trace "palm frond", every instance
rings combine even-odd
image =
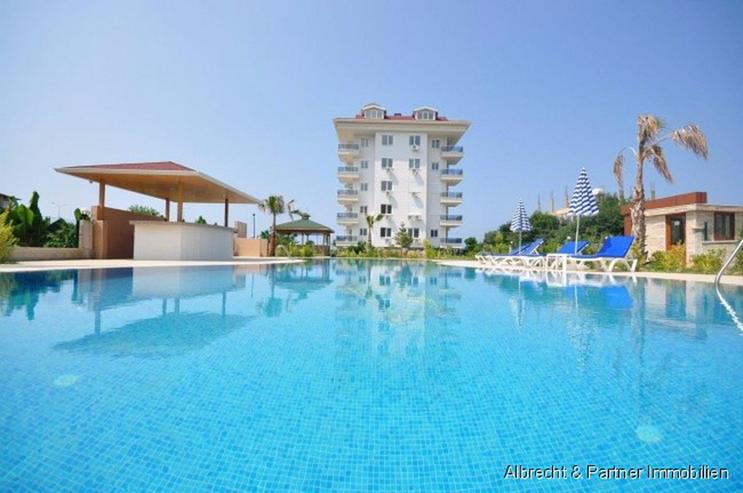
[[[266,212],[273,214],[283,214],[285,210],[285,204],[284,199],[282,195],[272,195],[267,198],[262,202],[258,204],[259,211]]]
[[[708,158],[708,145],[706,137],[702,130],[697,125],[691,124],[672,131],[671,137],[673,141],[694,153],[696,155],[706,159]]]
[[[663,120],[653,115],[648,114],[638,116],[637,122],[638,128],[638,142],[645,143],[652,142],[658,135],[665,125]]]
[[[667,164],[662,147],[657,144],[647,147],[648,156],[651,160],[657,172],[668,182],[673,182],[673,178]]]

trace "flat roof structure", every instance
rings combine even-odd
[[[171,161],[157,162],[81,165],[55,168],[57,172],[147,195],[176,202],[197,203],[224,203],[227,199],[228,203],[259,204],[260,200],[248,194],[198,171]]]

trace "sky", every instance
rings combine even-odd
[[[550,208],[550,193],[561,207],[566,186],[571,192],[581,166],[586,167],[593,185],[616,191],[611,165],[618,150],[635,142],[637,114],[658,114],[671,128],[695,122],[707,133],[711,153],[707,162],[669,144],[666,155],[675,180],[670,185],[649,168],[645,184],[660,196],[706,190],[712,203],[743,203],[741,151],[743,144],[743,2],[737,1],[482,1],[304,1],[223,2],[151,1],[44,2],[0,0],[0,192],[26,199],[38,189],[44,214],[70,218],[75,207],[88,208],[97,201],[97,185],[54,172],[53,167],[77,164],[171,160],[204,172],[260,198],[279,193],[320,222],[335,227],[338,159],[333,117],[355,115],[364,103],[376,101],[392,112],[410,113],[415,106],[432,105],[449,118],[473,122],[463,139],[465,180],[456,188],[464,193],[464,225],[456,235],[477,237],[509,220],[519,198],[529,209]],[[162,201],[111,188],[106,205],[123,208],[135,203],[163,208]],[[271,221],[254,206],[233,206],[230,219],[251,223],[255,212],[259,231]],[[185,205],[187,221],[202,213],[210,222],[222,220],[220,205]],[[629,161],[625,182],[634,181],[634,166]]]

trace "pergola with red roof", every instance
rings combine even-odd
[[[183,203],[225,203],[224,226],[228,226],[229,204],[259,204],[260,200],[196,170],[171,161],[157,162],[80,165],[56,168],[57,172],[67,174],[99,183],[99,205],[101,211],[105,210],[105,193],[107,185],[166,200],[165,218],[169,221],[171,201],[177,203],[177,221],[183,221]]]

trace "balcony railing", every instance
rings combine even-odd
[[[340,143],[342,144],[338,144],[338,150],[341,151],[355,151],[359,150],[359,146],[358,144],[348,143]]]
[[[360,172],[358,167],[348,166],[340,166],[342,167],[338,167],[338,173],[356,173]]]
[[[336,242],[339,243],[356,243],[358,240],[358,236],[350,235],[338,235],[340,236],[336,236]]]
[[[462,244],[463,241],[462,238],[443,238],[439,241],[443,244],[457,245]]]
[[[338,220],[349,219],[358,219],[358,213],[350,212],[346,212],[342,213],[337,213],[337,218]]]
[[[444,176],[462,176],[463,174],[463,170],[459,169],[446,169],[441,171],[441,175]]]
[[[441,221],[462,221],[463,216],[461,215],[441,215],[440,218]]]
[[[458,153],[463,153],[463,146],[444,146],[441,148],[441,152]]]
[[[464,197],[462,192],[442,192],[441,195],[442,198],[452,198],[456,199]]]
[[[337,190],[337,196],[340,197],[353,197],[358,196],[358,190],[352,190],[345,189],[341,190]]]

